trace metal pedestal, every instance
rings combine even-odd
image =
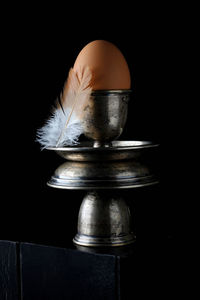
[[[116,142],[111,142],[108,147],[93,147],[92,143],[83,144],[78,146],[59,148],[49,148],[67,160],[67,161],[57,168],[48,183],[50,187],[65,189],[84,190],[88,191],[82,202],[79,213],[78,222],[78,231],[73,240],[74,243],[81,246],[98,247],[110,247],[127,245],[134,242],[136,238],[134,234],[131,230],[131,218],[129,209],[123,198],[123,189],[136,188],[154,184],[158,182],[154,173],[148,162],[153,156],[158,145],[147,141],[118,141]]]

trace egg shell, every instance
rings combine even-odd
[[[130,89],[131,85],[130,71],[129,70],[128,65],[123,55],[119,49],[113,44],[107,41],[103,40],[95,40],[86,45],[81,51],[77,57],[73,67],[75,72],[79,72],[83,67],[89,66],[92,72],[92,80],[91,85],[93,90],[119,90]]]

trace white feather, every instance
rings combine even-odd
[[[42,149],[50,147],[58,147],[70,145],[77,144],[79,136],[83,133],[83,129],[82,122],[84,113],[84,109],[87,105],[90,98],[91,92],[91,88],[90,84],[92,76],[91,70],[87,67],[86,68],[80,69],[77,74],[73,69],[70,69],[69,73],[60,101],[61,102],[57,101],[57,109],[52,113],[51,117],[47,120],[45,125],[37,131],[37,141],[42,145]]]
[[[65,111],[65,115],[62,109],[57,109],[52,113],[51,117],[47,120],[45,125],[37,131],[37,137],[36,141],[40,143],[43,149],[50,147],[60,147],[64,146],[77,144],[79,136],[83,133],[83,129],[81,123],[74,113],[73,114],[65,131],[60,140],[58,146],[57,144],[59,135],[60,136],[64,126],[65,126],[67,116],[69,116],[70,112],[70,110],[66,108]]]

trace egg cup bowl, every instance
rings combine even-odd
[[[128,102],[130,98],[131,90],[97,90],[92,92],[91,97],[89,103],[89,105],[85,108],[83,121],[84,135],[91,140],[95,141],[93,146],[96,147],[105,146],[109,146],[110,142],[118,138],[122,134],[127,118],[128,106]]]

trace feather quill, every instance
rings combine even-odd
[[[56,109],[54,109],[51,116],[46,122],[44,126],[37,131],[37,141],[42,145],[42,149],[50,147],[58,147],[77,144],[79,136],[83,133],[82,119],[84,114],[84,109],[88,102],[89,101],[92,89],[91,86],[92,73],[88,66],[83,69],[80,69],[77,73],[71,68],[69,72],[68,78],[64,86],[63,91],[60,97],[56,102]]]

